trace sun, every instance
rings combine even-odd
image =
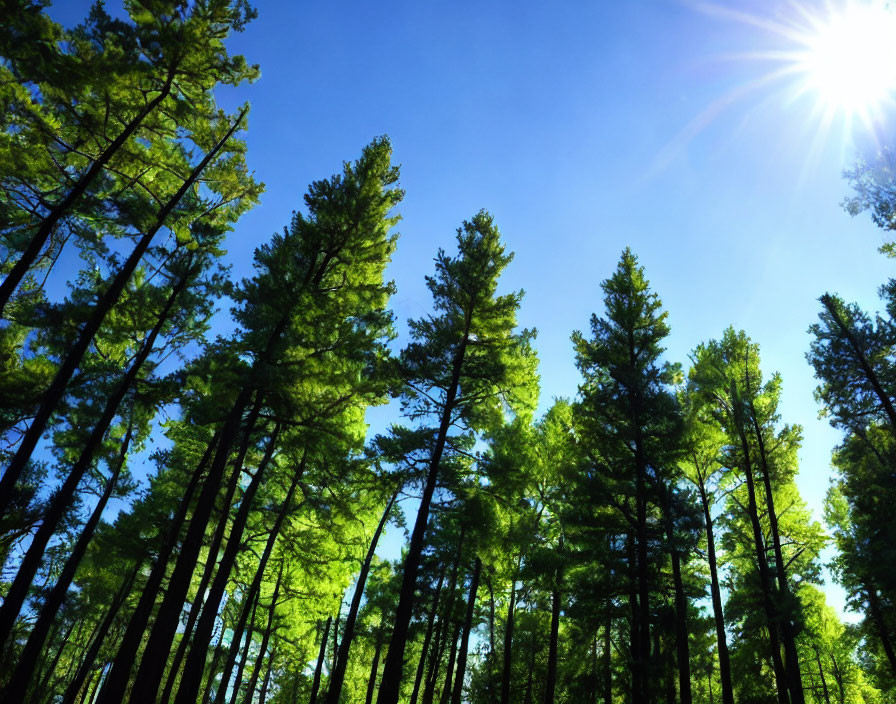
[[[801,76],[800,89],[815,95],[819,108],[831,117],[837,112],[849,118],[858,117],[871,123],[888,104],[893,104],[896,97],[896,9],[879,2],[849,2],[837,8],[829,8],[826,15],[807,16],[807,25],[798,36],[800,47],[794,54],[796,72]]]

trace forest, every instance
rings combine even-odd
[[[779,411],[783,381],[745,330],[707,330],[686,360],[667,360],[668,314],[632,249],[597,265],[602,282],[592,318],[570,333],[580,382],[574,399],[540,387],[536,331],[517,322],[523,293],[502,286],[501,274],[513,266],[513,239],[485,209],[458,223],[454,247],[433,252],[430,311],[407,322],[408,337],[399,341],[388,275],[404,193],[388,136],[378,136],[311,184],[280,233],[258,234],[251,277],[236,279],[223,261],[228,237],[264,192],[247,161],[248,103],[230,112],[219,107],[215,90],[254,82],[260,69],[227,49],[227,39],[255,17],[246,0],[133,0],[124,19],[97,4],[76,28],[55,23],[42,0],[2,0],[0,31],[0,229],[0,421],[2,425],[0,496],[0,701],[27,704],[398,704],[882,704],[896,700],[896,401],[896,279],[880,285],[881,313],[821,291],[806,359],[817,379],[817,407],[840,434],[822,523],[812,516],[795,483],[803,430]],[[847,172],[849,212],[874,220],[885,240],[896,227],[893,157],[886,153]],[[823,567],[845,591],[853,619],[846,621],[825,599]],[[368,410],[390,403],[397,410],[389,428],[368,426]],[[385,556],[380,540],[387,530],[404,537],[400,555]],[[895,238],[881,246],[881,256],[896,256]]]

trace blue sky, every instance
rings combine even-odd
[[[786,22],[797,11],[793,2],[720,2],[711,7],[674,0],[635,2],[258,2],[259,16],[230,45],[263,70],[258,83],[219,94],[226,107],[250,100],[249,164],[268,187],[259,206],[242,219],[228,246],[235,274],[248,274],[252,250],[284,226],[310,180],[330,175],[375,135],[389,134],[402,170],[401,240],[389,273],[399,288],[392,305],[400,322],[427,313],[430,298],[422,282],[438,246],[453,247],[455,227],[482,207],[491,211],[516,258],[503,277],[507,289],[525,288],[521,324],[539,329],[543,402],[575,393],[578,381],[569,336],[574,329],[587,329],[590,313],[601,310],[600,281],[611,273],[624,246],[632,246],[670,313],[669,359],[686,363],[690,349],[731,325],[745,329],[761,346],[765,370],[779,370],[784,377],[783,418],[806,428],[798,486],[818,516],[830,475],[829,455],[839,435],[817,418],[812,373],[804,358],[821,293],[831,290],[876,310],[876,288],[888,277],[890,263],[876,251],[883,238],[866,215],[852,219],[838,205],[849,190],[840,173],[858,154],[836,122],[831,130],[819,130],[815,95],[794,99],[793,85],[781,80],[752,91],[748,87],[776,66],[768,61],[742,58],[747,53],[790,46],[772,33],[719,12],[727,8]],[[60,3],[52,12],[66,22],[86,14],[87,3]],[[855,141],[868,145],[868,136],[856,132]]]

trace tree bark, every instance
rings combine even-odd
[[[330,678],[325,704],[338,704],[342,689],[351,645],[354,635],[354,628],[370,568],[380,536],[386,524],[389,514],[398,495],[397,490],[390,499],[375,530],[372,538],[356,584],[355,590],[348,614],[346,618],[341,644],[335,659],[336,663]]]
[[[129,369],[105,404],[102,414],[90,434],[83,449],[62,485],[54,492],[39,527],[32,540],[0,608],[0,650],[5,645],[28,595],[28,591],[39,568],[47,547],[57,528],[75,499],[78,485],[92,465],[95,454],[98,450],[127,393],[135,383],[144,364],[154,348],[156,340],[166,324],[176,300],[192,278],[191,274],[185,274],[172,289],[155,324],[143,342]],[[89,533],[84,540],[79,540],[72,553],[79,555],[69,564],[71,574],[64,572],[60,578],[71,580],[90,539]],[[50,610],[58,610],[68,586],[63,591],[51,596]],[[12,471],[16,471],[11,464],[4,478]],[[90,535],[95,527],[89,529]]]
[[[281,561],[277,579],[268,612],[268,617],[259,652],[255,659],[252,674],[250,678],[247,690],[247,701],[252,703],[260,672],[264,660],[273,627],[274,618],[281,585],[285,561]]]
[[[552,608],[550,632],[549,649],[545,687],[544,704],[554,704],[557,675],[558,645],[559,635],[559,626],[561,606],[561,597],[558,584],[552,591]],[[559,569],[557,579],[559,583]]]
[[[92,315],[82,328],[76,341],[71,347],[44,396],[37,412],[0,482],[0,515],[6,512],[13,495],[15,485],[25,468],[51,417],[63,399],[68,384],[83,360],[84,356],[106,317],[117,301],[157,232],[188,190],[195,184],[202,172],[215,157],[239,126],[245,114],[245,108],[223,138],[208,152],[171,199],[160,209],[156,221],[141,238],[136,246],[94,308]]]
[[[376,683],[379,666],[379,662],[383,641],[383,632],[378,630],[374,656],[371,667],[365,699],[365,704],[371,704],[373,700],[374,691],[376,687]]]
[[[133,432],[133,421],[130,422],[115,465],[101,496],[79,536],[53,588],[48,595],[41,609],[27,641],[18,658],[18,663],[5,690],[6,701],[24,701],[28,686],[31,681],[37,661],[59,609],[64,601],[79,565],[107,504],[113,492],[125,462]]]
[[[441,693],[440,700],[440,704],[449,704],[451,697],[454,672],[458,649],[458,639],[461,633],[462,623],[458,620],[452,633],[451,642],[451,646],[445,680]]]
[[[0,317],[2,317],[6,306],[20,282],[38,257],[58,222],[85,192],[115,154],[135,132],[143,121],[170,93],[176,73],[176,64],[172,64],[158,95],[146,103],[142,109],[127,123],[122,131],[103,151],[60,202],[54,206],[41,222],[28,246],[0,286]]]
[[[441,591],[445,574],[444,566],[441,571],[435,592],[425,634],[424,641],[418,663],[410,704],[416,704],[427,660],[427,656],[431,642],[438,608]]]
[[[316,704],[317,697],[319,690],[323,666],[325,658],[328,641],[329,632],[334,618],[331,615],[327,620],[321,641],[321,645],[313,678],[309,704]]]
[[[514,629],[514,613],[516,593],[516,577],[522,563],[522,554],[520,554],[516,570],[511,581],[511,588],[508,605],[508,613],[505,628],[503,651],[502,684],[501,693],[501,704],[509,704],[510,699],[511,679],[512,653],[512,644]]]
[[[470,633],[472,629],[472,625],[478,588],[482,565],[481,559],[477,556],[475,560],[466,615],[460,647],[454,691],[451,700],[452,704],[461,704]]]
[[[824,699],[825,699],[825,704],[831,704],[829,693],[822,665],[819,651],[817,647],[813,645],[813,649],[815,653],[819,674],[820,680],[822,686]]]
[[[682,704],[692,704],[693,699],[691,685],[690,660],[688,638],[687,611],[687,604],[681,572],[681,560],[677,550],[672,550],[672,560],[675,595],[676,649],[679,683],[679,699]]]
[[[717,647],[720,670],[723,704],[734,704],[734,700],[730,661],[718,573],[713,524],[708,498],[702,474],[698,483],[698,488],[704,515],[705,528],[707,540],[707,556],[711,578],[710,587],[717,641]]]
[[[248,662],[249,653],[255,629],[254,627],[257,610],[260,602],[260,593],[256,593],[253,603],[251,617],[248,623],[245,642],[239,662],[236,675],[230,697],[229,704],[236,704],[241,686],[243,675]],[[226,688],[229,684],[229,680],[225,684],[224,691],[226,695]],[[221,702],[225,701],[222,697]]]
[[[453,358],[451,380],[446,392],[445,404],[431,457],[425,486],[404,565],[403,576],[393,629],[386,656],[381,684],[376,704],[398,704],[401,682],[403,677],[404,655],[412,613],[417,576],[425,543],[425,536],[432,501],[437,482],[441,460],[453,414],[471,323],[471,314],[468,312],[462,339]]]

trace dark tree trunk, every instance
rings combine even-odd
[[[470,593],[460,648],[454,690],[451,700],[452,704],[461,704],[462,693],[464,681],[470,633],[472,629],[472,625],[482,564],[481,560],[477,555],[475,559],[473,575],[471,580]]]
[[[630,695],[632,704],[644,704],[643,693],[640,683],[640,669],[637,664],[638,660],[641,656],[641,644],[640,611],[638,605],[637,572],[637,562],[634,544],[634,538],[630,533],[626,538],[626,553],[628,565],[628,595],[630,616],[629,643],[630,661],[629,666],[631,682]]]
[[[31,542],[0,608],[0,650],[5,645],[28,595],[29,589],[42,561],[46,548],[76,497],[78,485],[92,465],[95,456],[123,400],[136,381],[143,366],[154,348],[157,339],[167,322],[177,298],[192,278],[191,274],[185,274],[171,291],[155,325],[144,340],[129,369],[106,402],[101,416],[92,430],[80,455],[63,483],[53,494],[40,525]],[[70,583],[83,556],[96,525],[96,521],[87,525],[73,550],[72,558],[67,564],[59,580]],[[64,584],[59,592],[50,595],[48,617],[50,622],[63,601],[69,585]],[[39,649],[46,634],[41,626],[33,645]],[[13,468],[11,464],[3,480]]]
[[[501,704],[509,704],[510,698],[512,657],[512,644],[514,628],[514,613],[516,594],[516,572],[511,583],[511,588],[508,606],[508,613],[505,628],[503,651],[502,683],[501,694]],[[518,562],[517,573],[522,560],[522,555]]]
[[[776,575],[779,592],[784,603],[791,603],[790,592],[782,550],[776,510],[772,490],[770,469],[763,436],[752,399],[749,384],[749,374],[746,375],[750,417],[757,440],[763,480],[766,506],[771,533]],[[791,614],[779,611],[780,622],[785,655],[785,671],[792,704],[804,704],[805,700],[794,630]]]
[[[202,695],[201,704],[208,704],[211,698],[217,666],[221,656],[223,639],[225,630],[222,625],[217,642],[215,646],[214,655],[211,662],[206,680],[206,684]],[[224,701],[223,696],[220,701]],[[242,637],[242,632],[239,636]]]
[[[239,650],[239,642],[249,616],[250,606],[260,591],[261,584],[267,564],[280,533],[284,521],[291,509],[292,501],[299,482],[304,473],[307,455],[303,455],[303,459],[294,474],[290,487],[269,535],[251,584],[246,594],[245,602],[239,612],[237,623],[234,628],[234,636],[229,647],[222,672],[222,680],[225,684],[219,687],[216,697],[222,702],[226,691],[226,683],[230,678]]]
[[[114,660],[99,695],[98,704],[121,704],[132,667],[155,602],[158,593],[165,577],[167,564],[177,544],[179,534],[184,523],[195,492],[204,470],[211,459],[220,439],[220,434],[215,434],[189,481],[155,563],[143,588],[137,605],[131,616]]]
[[[327,619],[321,640],[321,644],[313,679],[309,704],[316,704],[318,694],[320,685],[323,666],[325,659],[326,651],[330,629],[334,618],[331,616]]]
[[[676,651],[679,682],[679,697],[681,704],[692,704],[690,661],[688,638],[687,611],[687,604],[681,572],[681,560],[677,550],[672,550],[672,557],[673,574],[675,594]]]
[[[355,590],[348,614],[345,622],[341,645],[335,658],[335,666],[331,675],[328,689],[325,704],[338,704],[342,689],[351,645],[354,635],[354,628],[372,560],[381,534],[386,524],[390,512],[398,494],[397,490],[390,499],[377,526],[371,541],[356,584]]]
[[[831,704],[829,693],[825,676],[823,670],[820,654],[817,646],[813,646],[821,684],[825,701],[825,704]]]
[[[195,636],[185,663],[184,671],[175,699],[176,704],[194,704],[201,684],[202,667],[205,661],[217,612],[225,591],[232,569],[242,545],[242,538],[258,488],[270,462],[277,444],[280,428],[278,423],[274,428],[268,441],[265,453],[241,499],[239,509],[233,522],[227,544],[214,579],[208,593],[205,605],[197,622]],[[161,674],[159,664],[149,660],[144,655],[140,669],[147,678],[157,673]],[[141,672],[139,672],[135,687],[139,685]],[[145,704],[152,704],[152,700],[144,699]],[[227,521],[226,512],[220,520]]]
[[[143,121],[170,93],[176,73],[176,64],[171,65],[165,82],[157,96],[147,102],[141,110],[127,123],[122,131],[103,151],[60,202],[55,205],[41,222],[28,246],[0,286],[0,317],[2,317],[6,305],[24,276],[37,259],[51,235],[53,230],[60,220],[86,191],[112,158],[139,127]]]
[[[530,655],[528,666],[528,671],[526,688],[524,698],[524,704],[534,704],[533,687],[536,646],[534,634],[531,640]]]
[[[240,691],[243,677],[247,664],[253,636],[255,631],[254,627],[257,610],[260,602],[260,594],[256,594],[253,603],[251,617],[248,623],[245,642],[239,662],[230,697],[229,704],[236,704],[237,699]],[[224,691],[226,695],[226,686],[229,682],[225,683]],[[225,701],[222,697],[221,702]]]
[[[191,173],[171,199],[160,209],[156,221],[144,234],[107,289],[99,299],[90,318],[81,329],[78,338],[70,348],[45,394],[38,410],[0,482],[0,514],[4,514],[8,509],[15,485],[25,468],[51,417],[61,402],[69,382],[80,365],[91,343],[106,317],[117,301],[157,232],[185,194],[192,188],[203,171],[223,147],[241,123],[246,111],[243,110],[234,124],[225,135],[204,157]]]
[[[133,422],[131,422],[122,441],[122,446],[113,471],[98,502],[81,532],[57,580],[56,584],[47,597],[23,649],[18,657],[18,663],[5,690],[6,701],[24,701],[25,695],[33,676],[36,663],[59,609],[63,603],[78,567],[116,485],[123,467],[133,432]]]
[[[843,675],[838,665],[836,658],[831,654],[829,656],[831,660],[835,679],[838,686],[839,700],[839,704],[846,704],[843,677]]]
[[[458,542],[457,550],[448,589],[448,597],[445,610],[438,623],[435,640],[436,644],[430,659],[430,665],[422,700],[423,704],[432,704],[438,679],[440,662],[445,649],[454,612],[456,597],[456,589],[463,545],[466,533],[465,525],[461,530]]]
[[[611,649],[612,621],[611,603],[609,599],[607,603],[604,630],[603,649],[604,686],[603,693],[604,704],[612,704],[613,700],[612,671]]]
[[[398,704],[404,665],[404,654],[412,614],[417,577],[424,547],[430,508],[437,482],[441,460],[453,414],[469,333],[471,317],[468,313],[463,336],[453,359],[451,381],[446,391],[445,404],[430,460],[426,481],[403,569],[403,576],[393,629],[385,660],[383,675],[376,704]]]
[[[453,679],[458,647],[458,640],[462,627],[462,623],[458,620],[452,633],[451,642],[451,646],[445,680],[440,697],[440,704],[449,704],[451,698]]]
[[[380,658],[383,641],[383,632],[378,630],[374,656],[371,667],[366,694],[365,704],[372,704],[374,692],[375,691]]]
[[[703,480],[702,475],[698,485],[704,516],[705,528],[707,540],[707,556],[710,572],[710,579],[711,597],[716,631],[723,704],[734,704],[733,687],[731,677],[731,670],[718,573],[713,524],[710,511],[710,506]]]
[[[99,626],[94,634],[83,660],[80,664],[73,679],[67,687],[63,697],[63,704],[74,704],[92,668],[101,647],[118,613],[131,591],[135,580],[143,563],[139,561],[126,577]]]
[[[896,653],[890,637],[888,629],[884,619],[876,589],[872,586],[866,585],[865,591],[869,601],[869,609],[884,651],[894,675],[896,675]]]
[[[558,644],[559,636],[559,626],[561,606],[561,596],[558,585],[552,590],[552,608],[548,657],[545,687],[544,704],[554,704],[555,691],[557,678]],[[557,578],[559,583],[559,570]]]
[[[208,555],[197,590],[196,596],[191,606],[182,637],[175,654],[163,692],[159,700],[163,704],[169,702],[181,663],[189,647],[196,622],[202,609],[209,583],[214,575],[217,559],[223,539],[227,529],[229,510],[242,472],[236,471],[229,481],[222,504],[222,516],[218,523],[209,548]]]
[[[435,592],[425,634],[424,641],[419,659],[412,694],[410,700],[410,704],[416,704],[427,661],[427,656],[431,642],[445,573],[444,566],[441,571]]]
[[[255,659],[255,663],[253,669],[249,682],[247,690],[247,701],[252,702],[260,673],[264,660],[273,626],[275,613],[280,590],[285,562],[281,562],[280,568],[268,612],[268,617],[259,652]]]
[[[788,693],[788,681],[782,660],[778,635],[779,619],[772,594],[774,588],[767,561],[763,533],[758,514],[754,480],[747,439],[744,431],[739,430],[744,468],[748,491],[748,516],[751,523],[763,597],[763,605],[767,621],[771,655],[779,704],[790,704]]]
[[[272,674],[274,660],[276,656],[276,651],[272,651],[271,655],[269,656],[262,685],[259,696],[259,704],[265,704],[266,698]]]

